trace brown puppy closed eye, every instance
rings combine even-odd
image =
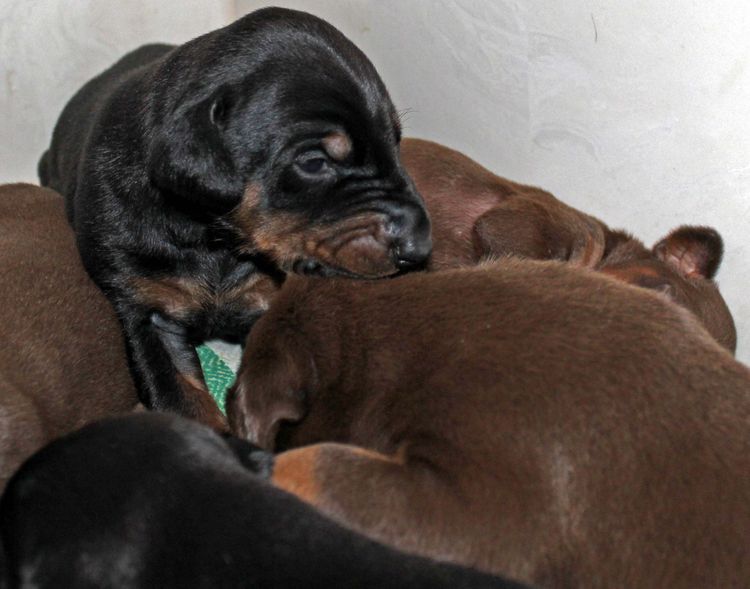
[[[510,259],[470,268],[413,274],[388,281],[289,280],[248,338],[238,381],[228,400],[229,423],[240,435],[285,452],[277,455],[274,482],[346,526],[402,549],[507,575],[540,587],[635,587],[648,588],[741,587],[750,577],[750,478],[741,475],[750,471],[750,372],[713,339],[690,312],[647,288],[635,288],[602,273],[557,262]]]

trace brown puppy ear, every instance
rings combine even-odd
[[[275,448],[277,433],[282,422],[298,422],[305,416],[307,409],[307,391],[311,381],[308,367],[309,363],[294,357],[289,350],[274,346],[254,355],[252,362],[248,363],[243,360],[236,382],[228,392],[226,404],[227,415],[231,430],[236,436],[249,441],[264,449],[271,451]]]
[[[723,254],[723,241],[718,232],[711,228],[700,226],[681,226],[673,231],[655,245],[652,250],[656,257],[669,265],[686,277],[712,279],[715,275],[721,262]]]

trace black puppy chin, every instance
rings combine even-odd
[[[387,278],[393,278],[416,271],[422,271],[426,269],[428,260],[416,265],[401,266],[396,262],[394,262],[396,269],[393,273],[382,276],[375,276],[359,274],[339,267],[336,267],[325,264],[313,258],[300,258],[291,264],[291,271],[296,274],[310,276],[329,278],[347,278],[363,280],[373,280]]]
[[[309,276],[325,277],[326,278],[341,277],[365,279],[368,277],[356,274],[343,269],[337,268],[323,264],[317,260],[310,258],[296,260],[291,266],[293,273]]]

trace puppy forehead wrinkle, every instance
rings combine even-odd
[[[315,66],[316,74],[338,83],[329,86],[331,92],[339,90],[342,83],[346,84],[347,94],[352,92],[367,105],[368,110],[373,113],[382,110],[384,106],[390,106],[391,102],[387,89],[374,66],[361,50],[338,30],[323,22],[331,30],[320,36],[317,31],[295,31],[295,37],[289,40],[281,50],[294,57],[293,63],[294,69],[308,74],[311,65]],[[280,56],[271,54],[269,58],[278,60]]]

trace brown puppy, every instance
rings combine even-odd
[[[434,142],[415,138],[403,139],[400,150],[401,160],[422,196],[432,221],[433,247],[430,263],[431,269],[442,269],[475,263],[487,255],[500,256],[510,254],[535,259],[558,259],[585,266],[592,266],[600,261],[604,253],[607,227],[602,222],[566,205],[544,190],[510,181],[491,172],[460,152]]]
[[[237,385],[228,402],[230,422],[237,433],[268,448],[299,448],[278,455],[274,481],[349,527],[409,551],[471,565],[546,587],[742,587],[750,575],[750,372],[713,339],[692,315],[660,293],[631,286],[596,272],[556,263],[510,259],[494,264],[370,283],[291,279],[250,334]]]
[[[496,175],[458,151],[430,141],[411,138],[402,140],[401,158],[424,200],[432,220],[433,246],[430,268],[436,270],[475,264],[484,258],[512,255],[534,259],[556,259],[576,265],[596,268],[632,284],[665,292],[676,302],[691,310],[718,341],[734,352],[736,345],[736,333],[733,319],[713,279],[722,257],[724,242],[715,230],[704,227],[680,227],[661,240],[650,250],[629,234],[611,229],[599,220],[566,205],[544,190],[510,181]]]
[[[21,462],[51,439],[105,416],[131,411],[138,401],[127,369],[120,328],[110,305],[85,272],[80,261],[73,234],[65,218],[63,198],[54,191],[27,184],[12,184],[0,187],[0,266],[3,270],[3,284],[0,290],[0,326],[2,342],[0,349],[0,489]]]

